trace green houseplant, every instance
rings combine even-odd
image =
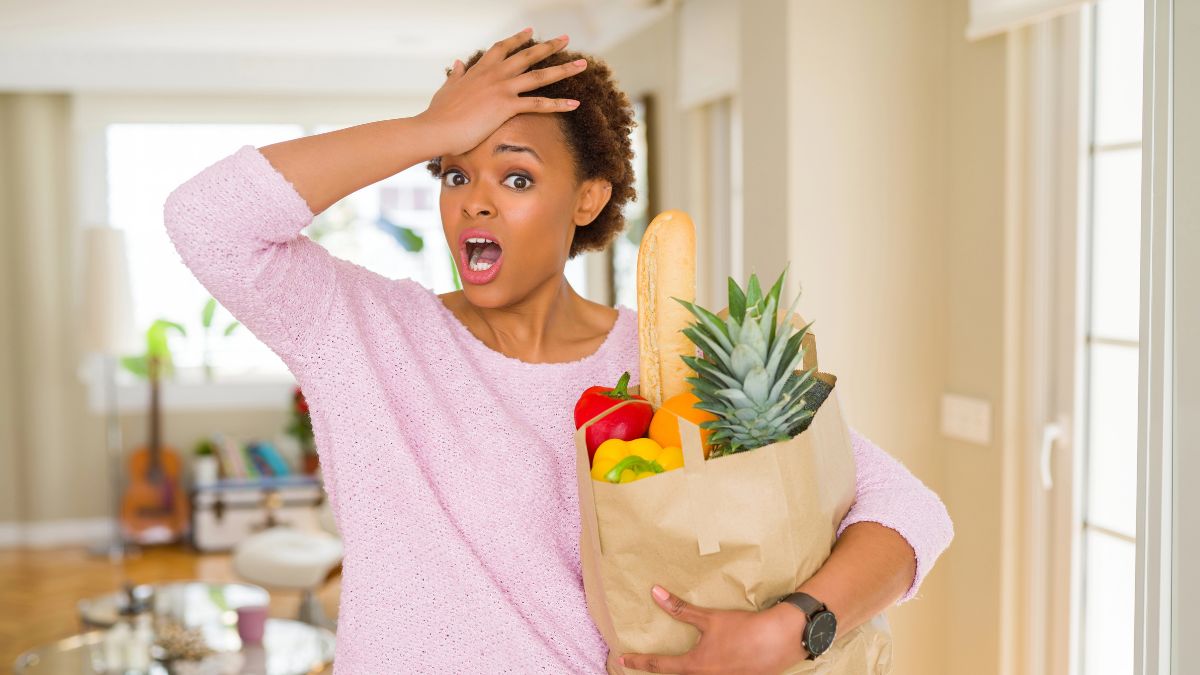
[[[136,376],[150,378],[150,358],[156,358],[159,366],[157,377],[170,377],[174,375],[174,366],[168,337],[170,331],[176,331],[182,336],[186,336],[186,330],[181,324],[160,318],[155,320],[148,328],[146,334],[146,351],[143,355],[121,357],[121,365]]]
[[[201,318],[203,346],[203,354],[202,361],[205,380],[209,382],[213,381],[213,368],[211,360],[210,335],[212,331],[214,316],[218,304],[215,298],[210,297],[202,309]],[[222,337],[229,337],[241,323],[235,320],[226,325],[222,332]]]

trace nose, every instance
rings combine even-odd
[[[495,215],[495,207],[485,186],[481,186],[478,182],[473,185],[469,185],[466,197],[463,203],[463,211],[466,216],[472,218],[478,218],[489,217]]]

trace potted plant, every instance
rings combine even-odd
[[[219,464],[214,443],[210,438],[203,438],[194,446],[192,467],[193,483],[197,485],[210,485],[216,483],[219,479]]]
[[[203,371],[206,382],[211,382],[213,378],[213,368],[211,362],[210,335],[215,312],[218,304],[215,298],[210,297],[203,307],[201,319],[203,330],[202,338],[203,342]],[[235,320],[228,324],[222,331],[222,337],[229,337],[241,323]]]
[[[146,340],[147,348],[144,354],[136,356],[126,356],[121,359],[121,365],[135,375],[149,379],[160,379],[164,377],[172,377],[174,373],[173,359],[168,339],[170,330],[176,330],[181,335],[186,336],[186,330],[181,324],[160,318],[154,321],[146,331]],[[153,374],[151,370],[151,360],[156,362],[157,370]]]
[[[297,385],[293,390],[290,420],[285,432],[296,438],[301,450],[303,472],[310,475],[315,474],[319,467],[319,463],[309,409],[301,388]]]

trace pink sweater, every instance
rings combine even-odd
[[[532,364],[495,352],[473,336],[433,292],[411,279],[391,280],[335,256],[299,232],[315,218],[300,195],[255,147],[246,145],[179,186],[164,203],[165,226],[184,263],[219,302],[285,361],[308,397],[327,492],[345,547],[335,669],[340,673],[603,672],[607,648],[587,613],[581,578],[572,409],[586,386],[615,382],[624,370],[636,376],[639,362],[636,311],[621,305],[614,327],[596,353],[573,362]],[[910,599],[954,534],[941,500],[894,458],[851,429],[857,468],[857,501],[840,527],[871,520],[897,530],[916,552],[916,576],[902,601]]]

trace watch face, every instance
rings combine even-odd
[[[836,619],[833,613],[826,611],[820,611],[813,616],[806,628],[806,646],[809,652],[815,656],[820,655],[829,649],[834,639],[836,632]]]

